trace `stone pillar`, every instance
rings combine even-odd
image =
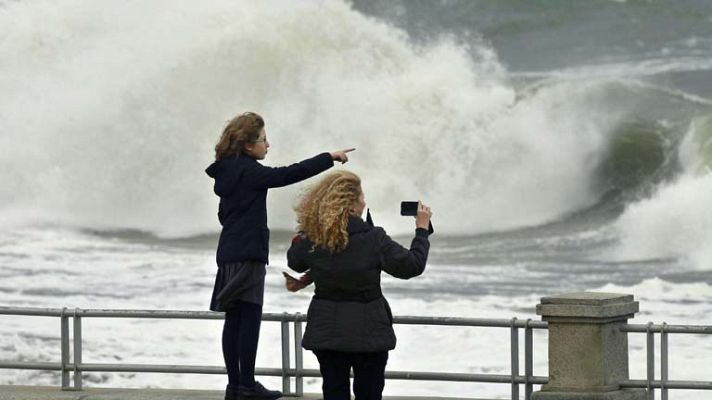
[[[621,389],[618,382],[628,379],[628,350],[627,333],[619,330],[639,309],[639,305],[632,295],[606,293],[580,292],[542,298],[536,309],[538,315],[548,322],[549,381],[537,392],[533,393],[532,400],[644,400],[646,396],[646,389]]]

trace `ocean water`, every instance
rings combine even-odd
[[[362,176],[367,201],[376,222],[406,245],[414,222],[397,214],[400,200],[422,199],[433,207],[435,230],[426,274],[406,282],[384,277],[384,291],[397,315],[418,315],[538,319],[533,309],[543,295],[585,290],[635,294],[641,309],[634,323],[710,324],[712,293],[712,4],[705,1],[508,1],[395,1],[233,2],[0,0],[0,306],[207,310],[215,272],[214,254],[219,228],[211,180],[203,173],[223,125],[235,114],[250,109],[264,114],[272,146],[265,165],[284,165],[329,149],[357,147],[346,167]],[[109,320],[84,320],[84,362],[221,365],[220,321]],[[509,374],[508,342],[501,329],[397,326],[398,346],[389,359],[389,369]],[[310,290],[291,295],[284,290],[281,272],[286,269],[285,252],[296,221],[291,206],[308,182],[270,192],[271,261],[267,277],[265,312],[306,312]],[[0,360],[59,361],[58,320],[51,318],[0,316]],[[224,376],[117,373],[87,373],[87,385],[112,387],[223,388]],[[671,336],[670,379],[705,380],[712,344],[704,335]],[[387,381],[385,394],[507,397],[509,385]],[[278,323],[264,323],[257,366],[274,367],[280,364]],[[53,372],[0,370],[0,384],[58,384],[60,376]],[[641,378],[645,375],[644,336],[630,334],[630,377]],[[546,376],[546,332],[535,332],[535,374]],[[673,400],[709,397],[705,392],[671,391]],[[305,390],[319,392],[320,379],[307,379]],[[316,368],[316,359],[306,354],[305,367]],[[266,377],[262,381],[277,388],[280,381]]]

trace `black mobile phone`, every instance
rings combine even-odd
[[[401,210],[400,212],[401,216],[417,216],[418,204],[420,203],[416,201],[401,201]],[[431,222],[430,221],[428,230],[429,234],[433,234],[434,230]]]
[[[402,201],[401,204],[400,216],[416,216],[417,214],[418,206],[418,202],[416,201]]]

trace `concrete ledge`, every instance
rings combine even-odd
[[[0,400],[224,400],[224,391],[162,389],[132,389],[110,388],[90,388],[79,391],[63,391],[56,387],[26,386],[0,386]],[[383,397],[389,400],[422,400],[426,399],[439,400],[468,400],[464,398],[424,397]],[[321,394],[305,394],[305,397],[283,397],[283,399],[292,400],[301,399],[318,400],[322,398]],[[469,400],[478,400],[470,398]]]

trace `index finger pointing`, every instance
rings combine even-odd
[[[342,151],[345,153],[351,152],[357,150],[354,148],[349,148],[351,149],[346,149]]]

